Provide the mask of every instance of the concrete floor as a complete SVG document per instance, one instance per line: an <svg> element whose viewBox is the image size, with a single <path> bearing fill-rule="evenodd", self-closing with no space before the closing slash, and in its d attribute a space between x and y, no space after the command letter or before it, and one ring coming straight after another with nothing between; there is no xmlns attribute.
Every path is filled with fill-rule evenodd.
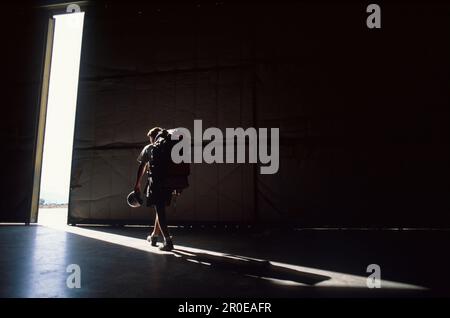
<svg viewBox="0 0 450 318"><path fill-rule="evenodd" d="M450 231L358 231L302 230L284 232L280 230L264 231L243 231L172 229L177 249L173 253L161 252L144 240L150 228L134 227L117 228L105 227L72 227L63 225L50 216L47 211L47 219L42 215L42 225L0 225L0 297L409 297L450 296L450 289L447 285L450 277L448 270L450 262L445 249L450 237ZM370 289L366 287L367 265L375 263L381 266L381 289ZM78 264L81 269L81 288L69 289L66 284L67 274L66 269L69 264Z"/></svg>

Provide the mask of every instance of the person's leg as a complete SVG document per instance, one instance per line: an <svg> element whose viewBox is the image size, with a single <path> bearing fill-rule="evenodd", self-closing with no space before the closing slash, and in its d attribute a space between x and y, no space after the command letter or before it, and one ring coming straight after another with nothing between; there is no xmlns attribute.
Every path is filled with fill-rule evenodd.
<svg viewBox="0 0 450 318"><path fill-rule="evenodd" d="M157 246L158 238L158 237L161 233L160 224L159 226L158 217L158 213L157 215L156 213L155 218L154 228L151 234L147 237L147 241L151 242L152 247L153 246Z"/></svg>
<svg viewBox="0 0 450 318"><path fill-rule="evenodd" d="M153 236L159 236L161 233L160 224L159 226L158 218L158 214L156 214L155 219L154 228L152 233L150 234Z"/></svg>
<svg viewBox="0 0 450 318"><path fill-rule="evenodd" d="M159 222L159 217L157 220L157 221L158 232L161 236L162 234L161 226Z"/></svg>
<svg viewBox="0 0 450 318"><path fill-rule="evenodd" d="M165 240L170 238L170 234L168 230L166 219L165 203L163 202L155 205L156 212L157 216L157 222L159 226L159 230L162 234Z"/></svg>
<svg viewBox="0 0 450 318"><path fill-rule="evenodd" d="M167 251L171 251L173 248L173 244L172 239L168 230L167 221L166 223L165 206L165 202L162 202L162 203L155 205L158 216L158 219L159 227L163 235L164 239L164 243L162 247L160 247L160 250Z"/></svg>

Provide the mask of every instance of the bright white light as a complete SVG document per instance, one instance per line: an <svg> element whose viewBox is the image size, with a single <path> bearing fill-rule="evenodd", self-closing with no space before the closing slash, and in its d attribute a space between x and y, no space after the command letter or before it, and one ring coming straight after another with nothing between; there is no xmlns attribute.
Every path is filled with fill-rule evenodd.
<svg viewBox="0 0 450 318"><path fill-rule="evenodd" d="M40 194L40 197L48 201L60 203L67 203L69 194L71 164L75 117L79 72L84 14L80 12L55 16L55 25L50 76L44 144Z"/></svg>

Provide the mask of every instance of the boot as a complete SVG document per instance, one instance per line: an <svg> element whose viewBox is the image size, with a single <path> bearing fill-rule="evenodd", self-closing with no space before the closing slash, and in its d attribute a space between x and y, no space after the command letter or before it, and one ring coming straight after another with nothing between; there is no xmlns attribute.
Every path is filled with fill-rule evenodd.
<svg viewBox="0 0 450 318"><path fill-rule="evenodd" d="M174 247L173 248L173 243L171 238L167 239L165 239L163 244L164 245L158 248L162 251L171 251Z"/></svg>
<svg viewBox="0 0 450 318"><path fill-rule="evenodd" d="M157 245L158 240L158 236L156 235L150 235L147 237L147 241L151 243L151 247L152 246L156 247Z"/></svg>

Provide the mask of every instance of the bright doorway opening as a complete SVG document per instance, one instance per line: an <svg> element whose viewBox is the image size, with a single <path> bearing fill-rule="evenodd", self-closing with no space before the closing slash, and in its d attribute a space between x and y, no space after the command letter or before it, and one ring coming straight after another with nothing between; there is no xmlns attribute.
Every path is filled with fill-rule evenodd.
<svg viewBox="0 0 450 318"><path fill-rule="evenodd" d="M38 223L43 225L51 223L67 223L67 210L69 198L73 142L78 85L84 15L84 12L54 15L53 44L51 50L51 59L45 122L45 132L43 144L42 166L40 184Z"/></svg>

